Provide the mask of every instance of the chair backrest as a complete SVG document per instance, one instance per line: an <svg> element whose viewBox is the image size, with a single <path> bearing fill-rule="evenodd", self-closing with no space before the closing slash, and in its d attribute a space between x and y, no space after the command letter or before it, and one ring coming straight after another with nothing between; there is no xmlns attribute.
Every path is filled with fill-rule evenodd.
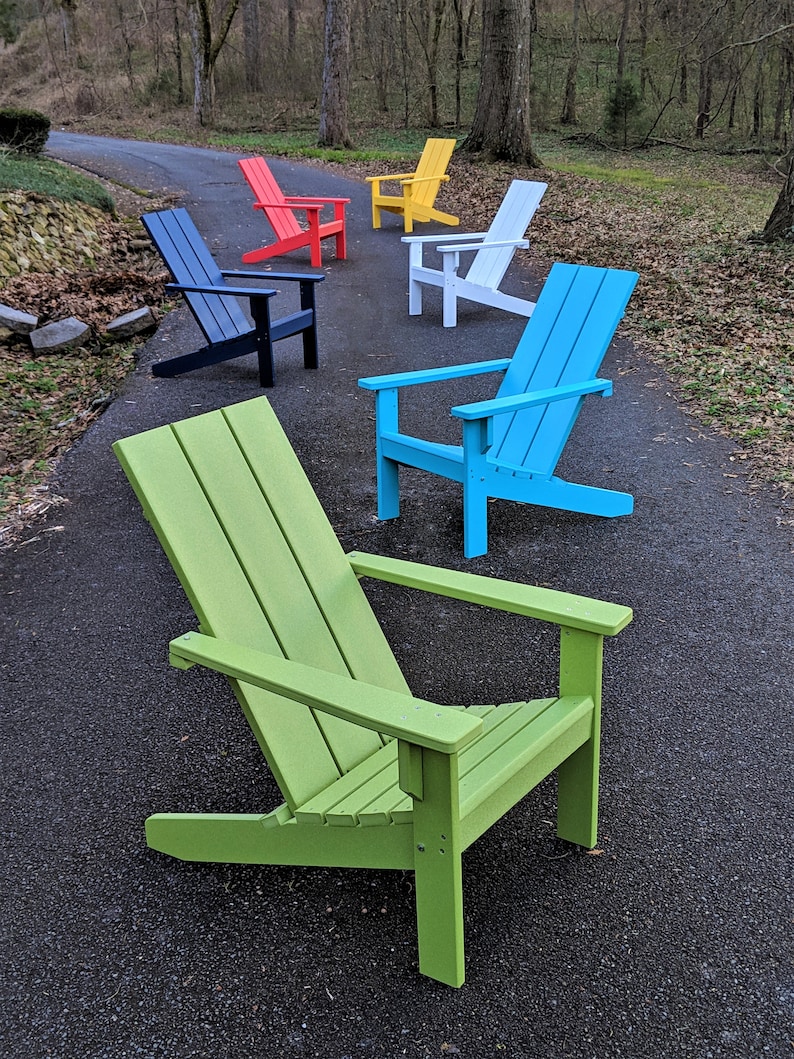
<svg viewBox="0 0 794 1059"><path fill-rule="evenodd" d="M496 396L508 396L594 380L639 276L636 272L559 263L554 263ZM552 475L585 398L575 397L496 418L490 457L498 462L521 468L539 476Z"/></svg>
<svg viewBox="0 0 794 1059"><path fill-rule="evenodd" d="M513 179L494 217L484 241L501 241L522 239L547 188L547 183L518 180ZM485 248L477 251L468 270L466 278L469 282L494 290L498 287L514 255L515 247L508 246L497 248Z"/></svg>
<svg viewBox="0 0 794 1059"><path fill-rule="evenodd" d="M455 138L428 138L424 147L415 171L415 178L436 178L423 180L415 185L412 192L412 198L418 204L426 206L432 206L437 196L441 180L445 174L456 143Z"/></svg>
<svg viewBox="0 0 794 1059"><path fill-rule="evenodd" d="M113 447L189 599L204 633L401 692L408 687L379 625L300 464L266 398L262 397L121 440ZM233 682L236 694L288 804L293 810L382 746L379 735L345 721L323 715L252 686Z"/></svg>
<svg viewBox="0 0 794 1059"><path fill-rule="evenodd" d="M226 286L220 270L187 211L183 208L173 210L153 212L142 215L141 219L159 253L177 283L194 284L217 287ZM209 343L218 343L249 332L252 327L234 296L185 292L183 296Z"/></svg>
<svg viewBox="0 0 794 1059"><path fill-rule="evenodd" d="M301 234L302 228L293 210L281 208L268 208L268 203L287 205L286 199L264 158L259 156L237 161L248 184L253 192L257 203L262 203L264 212L279 241Z"/></svg>

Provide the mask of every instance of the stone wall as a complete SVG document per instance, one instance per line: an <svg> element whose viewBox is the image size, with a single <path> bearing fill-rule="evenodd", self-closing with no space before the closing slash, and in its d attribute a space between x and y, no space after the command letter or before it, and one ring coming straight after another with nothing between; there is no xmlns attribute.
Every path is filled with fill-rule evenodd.
<svg viewBox="0 0 794 1059"><path fill-rule="evenodd" d="M103 211L83 204L65 203L30 192L0 191L0 281L27 272L62 272L93 268L109 248L102 231L110 218Z"/></svg>

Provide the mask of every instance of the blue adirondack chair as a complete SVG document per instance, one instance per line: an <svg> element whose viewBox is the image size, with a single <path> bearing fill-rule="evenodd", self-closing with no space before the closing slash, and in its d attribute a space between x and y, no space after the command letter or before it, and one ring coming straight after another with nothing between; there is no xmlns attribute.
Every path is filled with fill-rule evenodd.
<svg viewBox="0 0 794 1059"><path fill-rule="evenodd" d="M181 292L208 344L196 351L153 364L152 371L155 376L172 377L193 370L253 353L257 354L261 387L274 386L273 342L295 335L302 335L305 368L318 368L315 285L326 277L322 275L220 270L186 210L180 209L144 214L141 219L159 253L175 280L166 289ZM279 293L271 286L255 288L228 284L226 279L265 282L298 282L300 291L300 310L276 321L271 321L270 300ZM253 325L242 310L237 298L248 298Z"/></svg>
<svg viewBox="0 0 794 1059"><path fill-rule="evenodd" d="M639 276L635 272L558 263L553 266L512 358L361 379L358 385L376 392L378 515L382 520L399 516L399 466L413 466L463 484L464 555L469 558L487 553L487 500L492 497L604 516L630 514L634 503L629 494L566 482L553 474L587 394L611 395L612 382L595 377ZM453 407L450 414L462 421L462 446L445 445L399 433L398 394L403 387L490 372L506 373L494 399Z"/></svg>

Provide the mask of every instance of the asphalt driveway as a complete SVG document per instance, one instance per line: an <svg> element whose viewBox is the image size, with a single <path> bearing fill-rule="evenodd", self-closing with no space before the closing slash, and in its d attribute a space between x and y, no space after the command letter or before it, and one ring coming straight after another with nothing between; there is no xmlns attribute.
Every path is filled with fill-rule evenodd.
<svg viewBox="0 0 794 1059"><path fill-rule="evenodd" d="M572 480L613 486L635 494L635 514L611 521L499 502L491 505L489 555L467 563L463 558L460 495L454 485L406 473L402 517L384 525L375 519L373 398L355 385L362 375L511 354L524 322L497 310L464 306L456 329L444 329L433 297L423 318L407 317L407 256L396 217L371 230L367 188L319 169L273 160L273 169L286 192L350 196L347 262L324 250L325 282L318 287L321 366L305 372L297 339L276 347L277 386L268 394L344 545L600 596L634 607L636 618L606 650L601 840L596 854L568 851L553 836L554 783L545 782L468 851L463 861L468 983L456 992L417 975L411 876L402 873L182 864L146 849L142 821L155 810L264 811L276 805L277 791L222 679L168 668L166 644L195 620L109 448L120 437L258 394L253 357L168 380L150 376L151 362L198 344L198 331L183 308L170 315L148 344L124 391L61 464L55 490L67 500L0 556L3 791L0 1052L10 1057L217 1059L434 1056L605 1059L787 1057L794 1054L794 968L792 964L792 541L773 493L747 488L728 442L700 426L672 400L664 377L621 338L610 351L602 373L616 381L613 398L588 402L563 460ZM421 599L396 601L384 587L372 598L415 692L442 701L503 701L540 694L552 671L545 638L527 623ZM232 267L264 236L233 154L57 134L50 138L49 153L137 186L174 192L191 213L222 267ZM422 429L445 429L448 396L435 388L408 403L407 414ZM307 250L272 262L272 270L311 271ZM536 276L515 271L515 291L537 290ZM479 379L465 391L489 397L488 380Z"/></svg>

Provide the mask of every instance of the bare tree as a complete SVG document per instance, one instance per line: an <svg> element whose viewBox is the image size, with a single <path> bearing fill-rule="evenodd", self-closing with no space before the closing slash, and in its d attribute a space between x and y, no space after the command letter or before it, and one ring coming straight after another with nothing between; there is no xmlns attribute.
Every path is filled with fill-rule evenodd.
<svg viewBox="0 0 794 1059"><path fill-rule="evenodd" d="M319 135L319 143L324 146L350 148L352 144L349 129L349 94L351 70L351 0L326 0L325 23L324 57Z"/></svg>
<svg viewBox="0 0 794 1059"><path fill-rule="evenodd" d="M76 14L77 10L77 0L59 0L59 4L61 15L61 24L64 48L64 52L68 59L78 44L78 34Z"/></svg>
<svg viewBox="0 0 794 1059"><path fill-rule="evenodd" d="M212 124L214 119L215 95L215 71L218 55L226 39L240 0L226 0L226 5L217 19L217 29L213 29L214 0L188 0L187 10L189 34L193 59L194 79L194 115L197 123L203 126Z"/></svg>
<svg viewBox="0 0 794 1059"><path fill-rule="evenodd" d="M794 242L794 147L789 153L787 176L778 198L762 234L762 241L769 243L784 239Z"/></svg>
<svg viewBox="0 0 794 1059"><path fill-rule="evenodd" d="M259 8L260 0L241 0L246 89L250 92L256 92L262 89L262 55L260 29Z"/></svg>
<svg viewBox="0 0 794 1059"><path fill-rule="evenodd" d="M533 151L530 126L531 0L483 0L481 66L475 115L469 135L461 148L491 158L535 167L541 164Z"/></svg>
<svg viewBox="0 0 794 1059"><path fill-rule="evenodd" d="M427 121L431 128L437 127L439 122L438 84L439 74L439 57L441 33L446 5L446 0L426 0L415 7L415 13L411 13L411 22L418 38L425 61L428 97Z"/></svg>
<svg viewBox="0 0 794 1059"><path fill-rule="evenodd" d="M571 53L567 70L561 118L561 123L565 125L573 125L577 123L576 104L577 79L580 56L579 21L580 16L581 0L572 0Z"/></svg>

